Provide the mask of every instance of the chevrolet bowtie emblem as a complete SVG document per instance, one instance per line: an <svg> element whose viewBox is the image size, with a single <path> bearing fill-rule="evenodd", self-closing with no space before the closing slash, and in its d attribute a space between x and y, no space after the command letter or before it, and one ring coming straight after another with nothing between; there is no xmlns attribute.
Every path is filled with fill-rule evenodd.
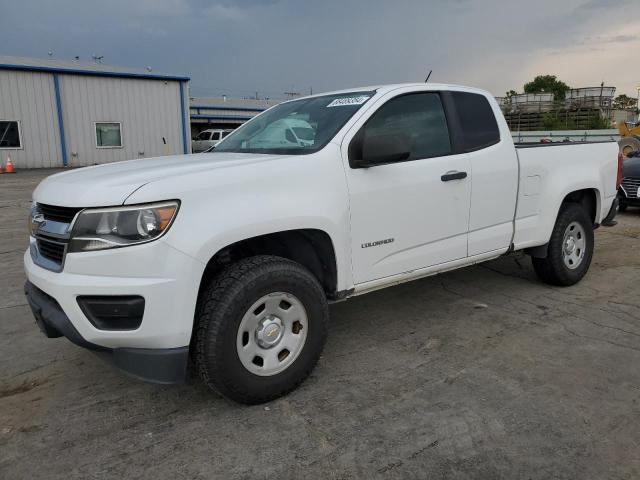
<svg viewBox="0 0 640 480"><path fill-rule="evenodd" d="M42 213L38 213L32 216L32 223L36 223L42 225L46 223L46 221L43 214Z"/></svg>

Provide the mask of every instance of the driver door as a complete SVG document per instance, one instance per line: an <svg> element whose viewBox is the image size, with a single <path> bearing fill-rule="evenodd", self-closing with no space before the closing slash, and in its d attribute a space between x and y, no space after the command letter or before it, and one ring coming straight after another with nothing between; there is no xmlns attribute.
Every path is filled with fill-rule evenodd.
<svg viewBox="0 0 640 480"><path fill-rule="evenodd" d="M426 91L399 95L388 100L372 114L360 128L353 138L387 138L399 135L408 139L409 156L401 160L362 168L353 168L354 162L347 164L347 178L350 196L351 237L354 282L358 284L466 258L471 190L471 166L465 155L453 155L448 125L439 92Z"/></svg>

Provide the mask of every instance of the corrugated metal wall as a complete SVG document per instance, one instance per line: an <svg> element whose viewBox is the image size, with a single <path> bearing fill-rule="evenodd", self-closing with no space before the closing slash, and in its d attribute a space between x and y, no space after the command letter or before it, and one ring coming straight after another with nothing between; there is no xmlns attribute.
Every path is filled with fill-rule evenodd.
<svg viewBox="0 0 640 480"><path fill-rule="evenodd" d="M17 168L38 168L61 167L63 163L62 158L53 80L53 75L45 73L0 70L0 120L20 121L20 126L22 149L0 149L0 161L3 166L9 154Z"/></svg>
<svg viewBox="0 0 640 480"><path fill-rule="evenodd" d="M68 166L83 166L139 158L165 155L163 137L167 140L167 154L184 154L183 135L183 112L185 113L186 135L190 135L188 112L188 85L184 84L181 98L180 81L78 75L58 73L65 138ZM26 71L0 70L0 120L16 120L20 122L22 149L0 149L0 163L4 164L9 153L17 168L46 168L63 166L63 159L53 74ZM95 122L121 122L122 148L96 148ZM190 138L187 137L187 150L190 150Z"/></svg>
<svg viewBox="0 0 640 480"><path fill-rule="evenodd" d="M183 154L181 99L179 82L161 80L82 76L78 75L59 74L60 88L67 149L68 162L70 166L83 166L145 157L160 156L164 154L162 137L166 138L169 154ZM95 122L121 122L122 148L96 148L95 129ZM189 94L185 90L185 98Z"/></svg>

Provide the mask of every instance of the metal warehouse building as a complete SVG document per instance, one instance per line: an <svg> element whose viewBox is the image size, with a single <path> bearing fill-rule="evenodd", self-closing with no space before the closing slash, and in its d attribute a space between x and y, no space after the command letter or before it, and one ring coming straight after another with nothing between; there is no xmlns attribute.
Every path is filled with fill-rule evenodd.
<svg viewBox="0 0 640 480"><path fill-rule="evenodd" d="M136 70L94 63L86 64L53 60L30 59L0 56L0 163L4 164L9 154L16 168L43 168L69 166L83 166L138 158L190 152L190 139L188 77L159 74L148 70Z"/></svg>
<svg viewBox="0 0 640 480"><path fill-rule="evenodd" d="M192 97L190 100L190 108L191 130L194 136L205 129L212 128L236 128L256 115L280 102L264 99L259 100L255 99L233 99L224 97Z"/></svg>

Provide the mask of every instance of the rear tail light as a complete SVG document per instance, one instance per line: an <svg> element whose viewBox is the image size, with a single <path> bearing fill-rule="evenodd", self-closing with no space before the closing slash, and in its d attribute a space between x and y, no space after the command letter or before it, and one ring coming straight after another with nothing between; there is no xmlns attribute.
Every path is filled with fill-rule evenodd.
<svg viewBox="0 0 640 480"><path fill-rule="evenodd" d="M616 189L617 189L621 186L622 180L623 168L623 164L624 158L622 153L620 152L618 155L618 167L617 172Z"/></svg>

